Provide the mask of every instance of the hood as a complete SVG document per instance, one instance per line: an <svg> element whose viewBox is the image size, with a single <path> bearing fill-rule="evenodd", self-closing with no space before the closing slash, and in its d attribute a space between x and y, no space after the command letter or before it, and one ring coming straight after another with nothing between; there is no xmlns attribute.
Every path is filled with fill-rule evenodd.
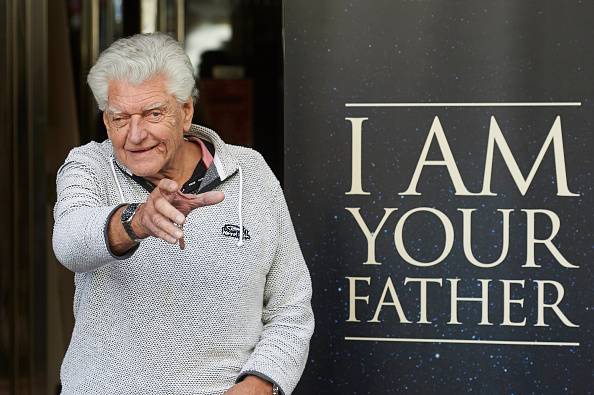
<svg viewBox="0 0 594 395"><path fill-rule="evenodd" d="M212 164L205 175L204 184L206 185L210 184L214 179L218 178L222 181L224 181L239 170L239 165L234 156L230 153L226 143L223 142L216 132L205 127L193 124L188 132L185 133L185 136L193 136L212 142L215 148L215 154L213 160L214 169Z"/></svg>

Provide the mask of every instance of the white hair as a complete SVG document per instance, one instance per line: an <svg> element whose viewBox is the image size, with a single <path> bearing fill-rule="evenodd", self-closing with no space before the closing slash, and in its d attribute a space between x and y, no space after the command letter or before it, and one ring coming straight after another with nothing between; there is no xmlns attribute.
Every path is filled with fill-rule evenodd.
<svg viewBox="0 0 594 395"><path fill-rule="evenodd" d="M124 81L136 85L142 84L158 76L164 76L169 86L169 93L173 95L180 104L184 103L192 96L195 104L198 97L198 92L194 75L194 70L189 58L179 43L164 33L156 33L139 34L118 40L102 53L94 66L90 70L87 80L100 110L105 111L108 100L108 86L111 81Z"/></svg>

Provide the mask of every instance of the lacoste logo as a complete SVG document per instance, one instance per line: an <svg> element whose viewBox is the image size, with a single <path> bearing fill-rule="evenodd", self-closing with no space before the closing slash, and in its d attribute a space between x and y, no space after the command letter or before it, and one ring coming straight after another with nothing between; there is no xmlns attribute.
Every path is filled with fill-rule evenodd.
<svg viewBox="0 0 594 395"><path fill-rule="evenodd" d="M235 225L228 224L222 227L222 235L227 237L231 237L239 239L239 226ZM251 238L249 234L249 232L244 226L243 229L243 240L248 240Z"/></svg>

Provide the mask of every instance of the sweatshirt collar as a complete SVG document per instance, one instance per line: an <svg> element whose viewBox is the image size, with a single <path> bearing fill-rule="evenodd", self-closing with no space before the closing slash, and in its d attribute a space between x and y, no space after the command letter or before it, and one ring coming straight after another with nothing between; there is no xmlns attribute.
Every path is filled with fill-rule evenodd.
<svg viewBox="0 0 594 395"><path fill-rule="evenodd" d="M185 136L194 136L211 142L215 147L215 154L213 158L213 164L215 165L210 167L216 167L216 172L221 181L224 181L238 171L239 165L235 157L231 154L227 145L222 140L217 133L212 130L202 126L193 124L188 132L185 133Z"/></svg>

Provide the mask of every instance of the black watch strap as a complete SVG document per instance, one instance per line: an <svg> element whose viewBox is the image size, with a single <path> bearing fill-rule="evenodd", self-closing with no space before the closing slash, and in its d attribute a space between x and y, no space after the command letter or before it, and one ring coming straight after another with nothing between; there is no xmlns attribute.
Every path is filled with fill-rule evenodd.
<svg viewBox="0 0 594 395"><path fill-rule="evenodd" d="M122 213L121 218L122 224L127 234L134 242L139 243L142 241L135 233L132 228L131 223L136 211L141 204L142 203L132 203L127 206Z"/></svg>

